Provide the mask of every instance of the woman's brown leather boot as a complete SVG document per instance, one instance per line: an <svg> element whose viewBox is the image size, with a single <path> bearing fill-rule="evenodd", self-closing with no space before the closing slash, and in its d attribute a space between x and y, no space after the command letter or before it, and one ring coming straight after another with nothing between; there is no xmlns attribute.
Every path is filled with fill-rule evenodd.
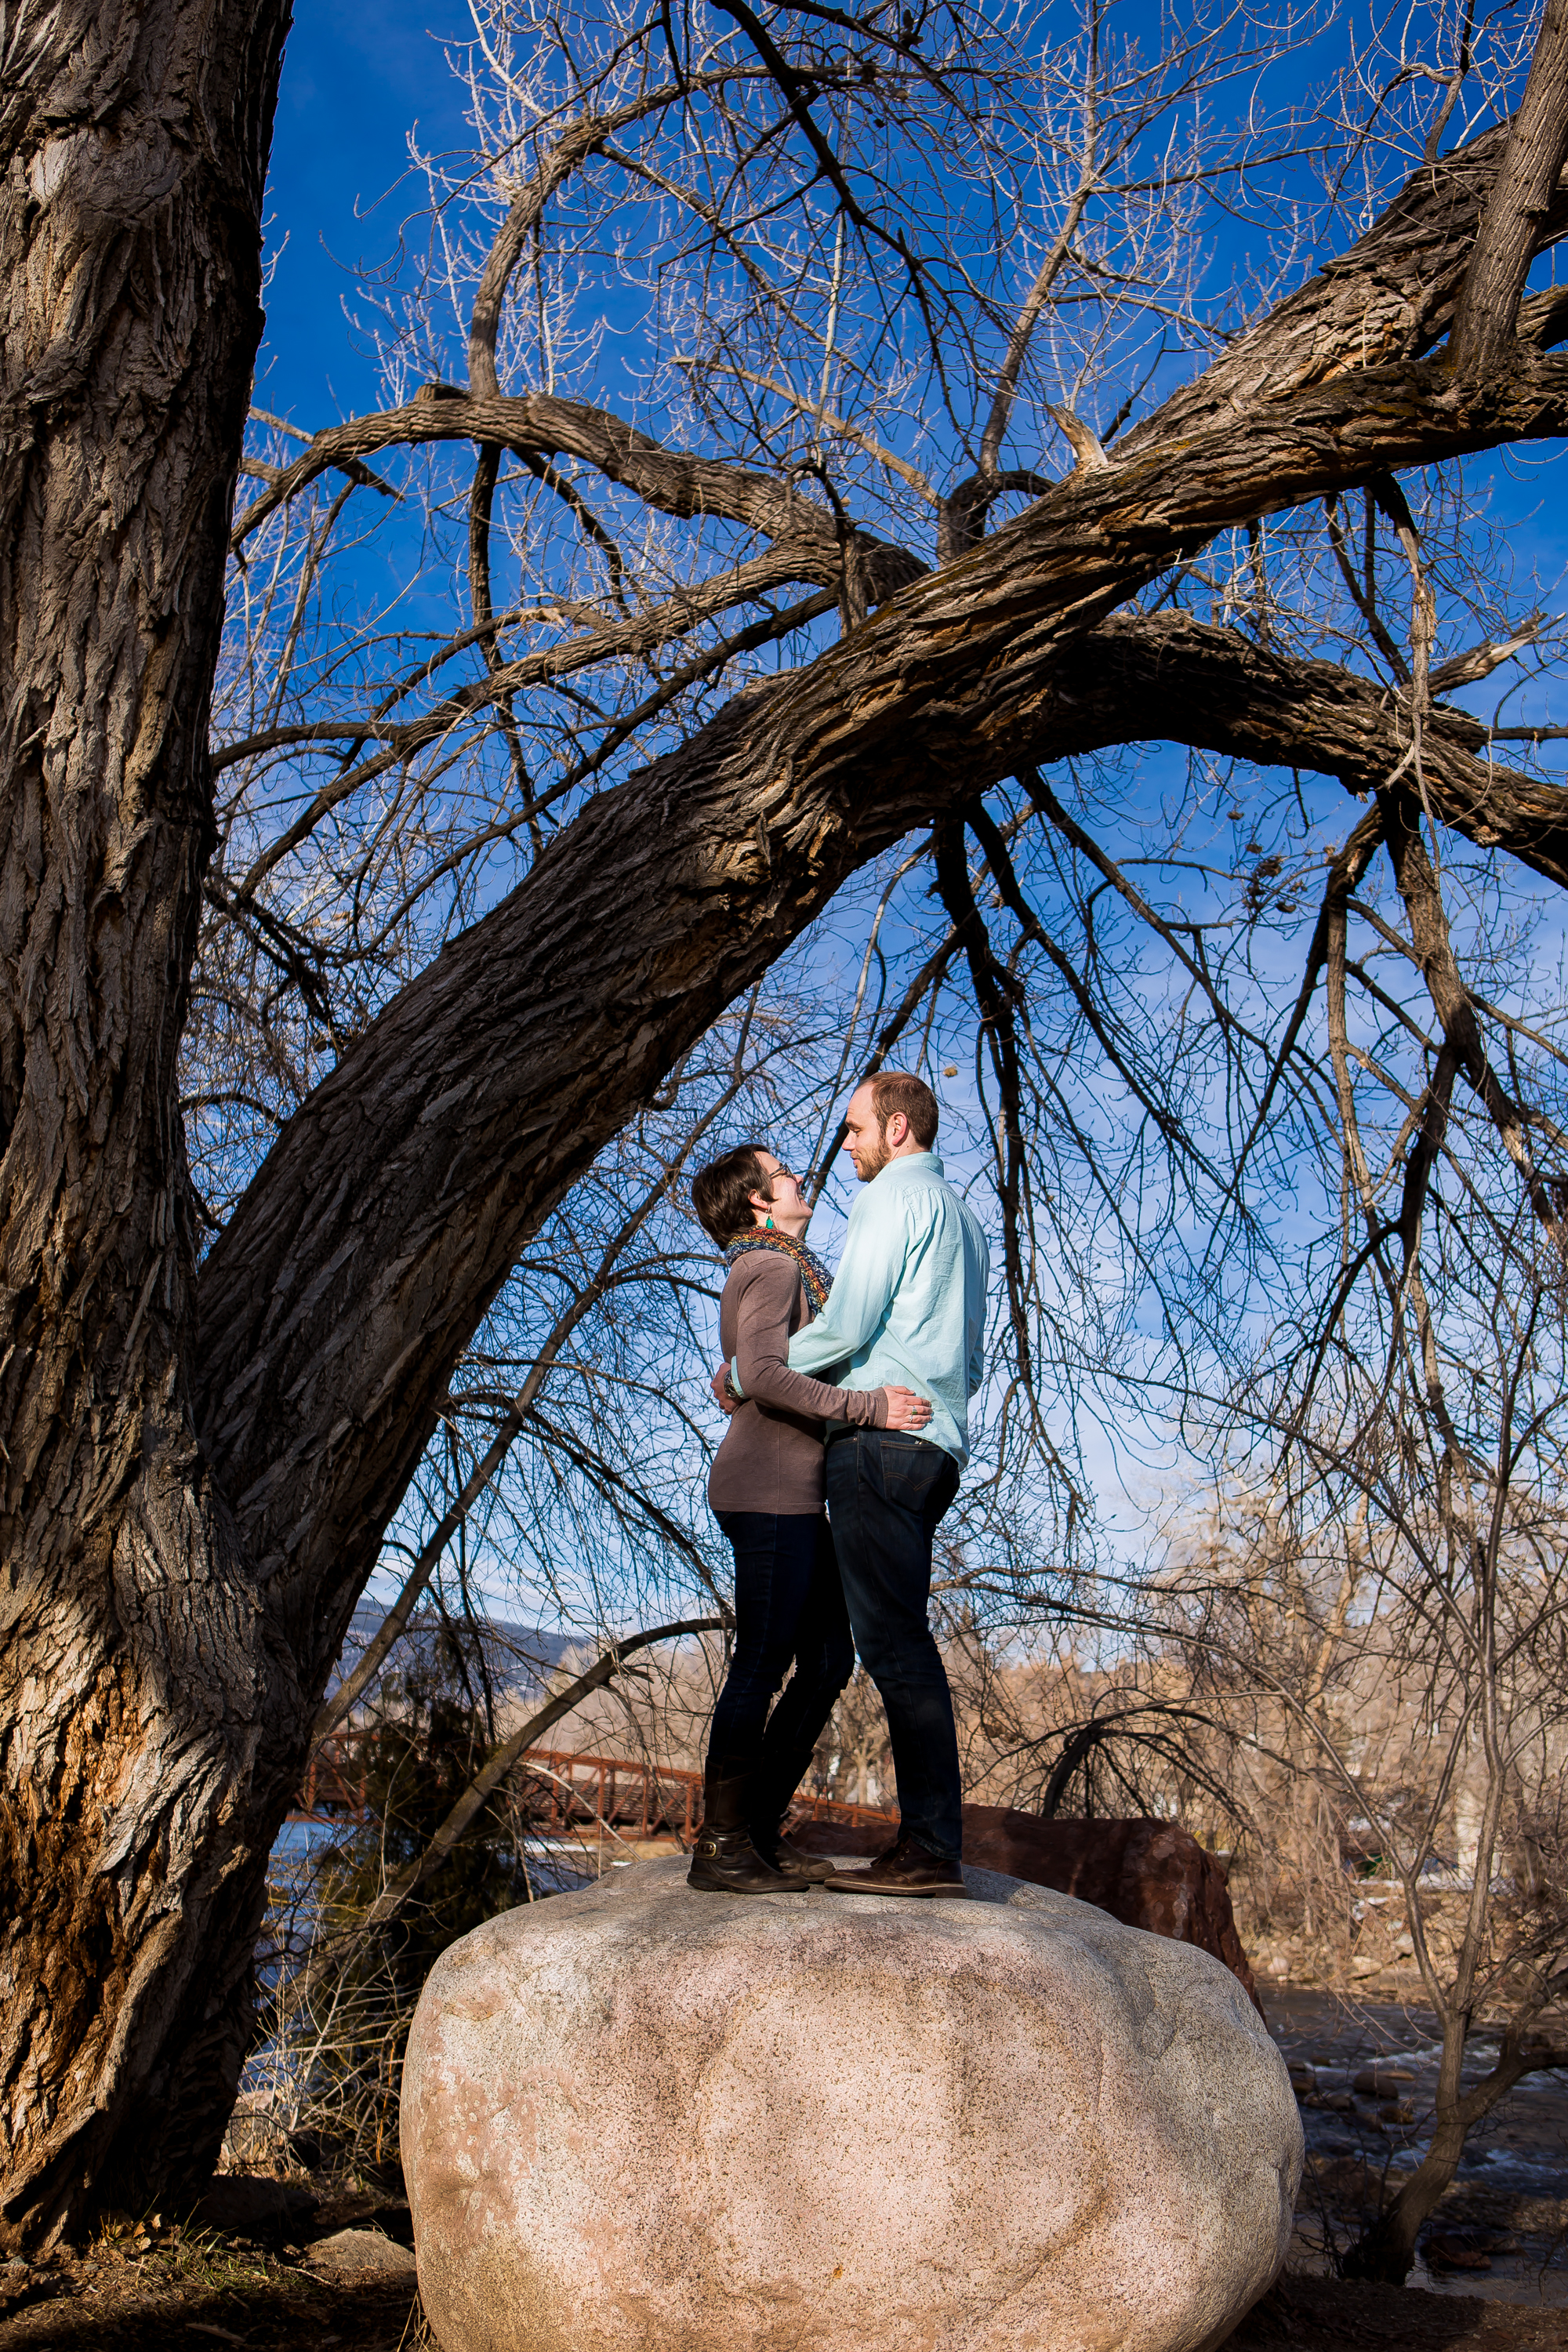
<svg viewBox="0 0 1568 2352"><path fill-rule="evenodd" d="M776 1869L756 1851L747 1827L747 1801L752 1775L710 1759L704 1773L704 1822L695 1843L687 1884L697 1890L747 1895L806 1891L813 1881L795 1871Z"/></svg>

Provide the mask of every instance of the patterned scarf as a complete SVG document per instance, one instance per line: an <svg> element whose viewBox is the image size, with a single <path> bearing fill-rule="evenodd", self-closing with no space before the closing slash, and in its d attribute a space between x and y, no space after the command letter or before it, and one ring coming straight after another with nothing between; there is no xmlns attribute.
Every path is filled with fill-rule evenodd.
<svg viewBox="0 0 1568 2352"><path fill-rule="evenodd" d="M771 1250L784 1255L794 1260L814 1316L820 1316L826 1303L832 1282L831 1273L818 1257L802 1243L776 1229L771 1231L760 1226L729 1243L725 1251L726 1264L732 1266L744 1253L754 1250Z"/></svg>

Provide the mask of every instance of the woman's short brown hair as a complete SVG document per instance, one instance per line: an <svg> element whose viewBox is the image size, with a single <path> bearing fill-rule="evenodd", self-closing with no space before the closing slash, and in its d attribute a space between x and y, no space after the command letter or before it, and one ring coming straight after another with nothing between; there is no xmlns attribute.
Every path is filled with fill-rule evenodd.
<svg viewBox="0 0 1568 2352"><path fill-rule="evenodd" d="M759 1146L750 1143L738 1146L696 1172L691 1184L691 1200L698 1218L713 1241L722 1247L751 1228L753 1219L750 1197L754 1192L771 1195L773 1178L758 1158Z"/></svg>

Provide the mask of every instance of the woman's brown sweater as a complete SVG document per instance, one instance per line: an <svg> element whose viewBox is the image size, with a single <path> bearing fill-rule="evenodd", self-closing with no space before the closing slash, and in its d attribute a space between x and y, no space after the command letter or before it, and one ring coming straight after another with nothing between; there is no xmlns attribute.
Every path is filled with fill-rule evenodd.
<svg viewBox="0 0 1568 2352"><path fill-rule="evenodd" d="M821 1511L825 1497L824 1423L828 1418L864 1426L886 1426L887 1399L884 1390L857 1391L839 1389L790 1370L787 1361L788 1339L811 1318L800 1276L789 1257L765 1249L746 1252L731 1270L721 1301L721 1342L724 1360L735 1360L746 1399L732 1416L711 1468L708 1494L713 1510L807 1516Z"/></svg>

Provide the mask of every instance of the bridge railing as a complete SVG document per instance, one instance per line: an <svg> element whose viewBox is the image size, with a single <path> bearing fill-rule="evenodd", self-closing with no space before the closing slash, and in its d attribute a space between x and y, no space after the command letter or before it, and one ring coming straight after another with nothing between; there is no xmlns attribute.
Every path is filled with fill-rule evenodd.
<svg viewBox="0 0 1568 2352"><path fill-rule="evenodd" d="M674 1834L689 1846L702 1820L702 1777L700 1771L638 1759L541 1748L527 1750L518 1769L533 1830L545 1836L604 1828L637 1840ZM311 1756L291 1821L328 1823L362 1822L369 1813L366 1733L351 1731L331 1735ZM811 1795L796 1799L796 1815L855 1825L881 1825L894 1819L889 1811Z"/></svg>

